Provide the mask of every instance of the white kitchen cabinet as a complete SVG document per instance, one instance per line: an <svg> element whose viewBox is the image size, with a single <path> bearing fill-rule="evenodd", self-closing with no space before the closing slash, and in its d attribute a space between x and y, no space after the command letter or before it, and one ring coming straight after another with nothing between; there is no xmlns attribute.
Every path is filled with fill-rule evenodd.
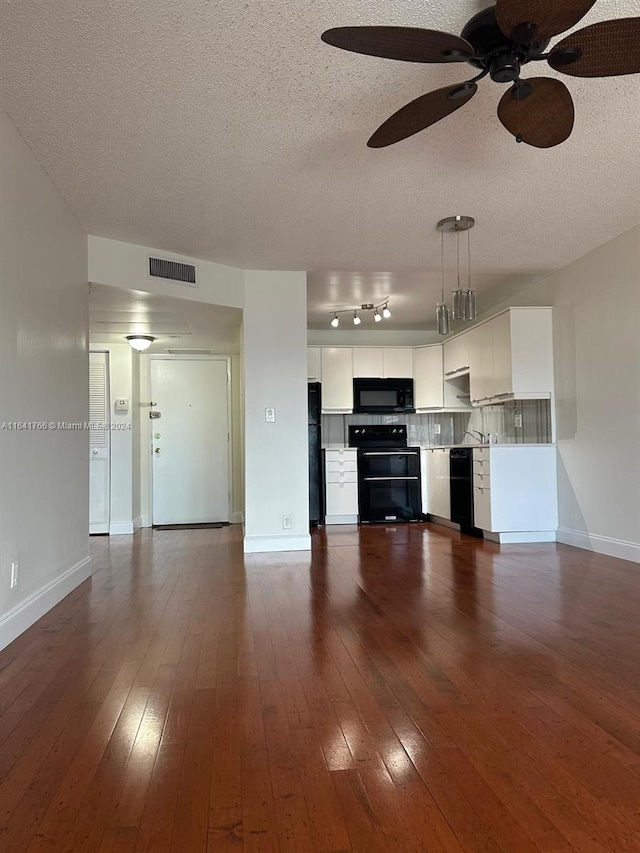
<svg viewBox="0 0 640 853"><path fill-rule="evenodd" d="M331 413L350 413L353 408L353 362L352 347L323 347L321 353L322 397L322 412Z"/></svg>
<svg viewBox="0 0 640 853"><path fill-rule="evenodd" d="M384 368L383 347L353 347L353 374L354 378L382 378L384 375Z"/></svg>
<svg viewBox="0 0 640 853"><path fill-rule="evenodd" d="M383 374L384 378L413 378L413 348L409 347L383 347Z"/></svg>
<svg viewBox="0 0 640 853"><path fill-rule="evenodd" d="M428 457L431 451L426 448L421 448L420 453L421 488L421 505L423 514L426 515L428 510Z"/></svg>
<svg viewBox="0 0 640 853"><path fill-rule="evenodd" d="M429 448L427 452L427 502L425 511L432 515L449 520L451 516L450 505L450 481L449 448Z"/></svg>
<svg viewBox="0 0 640 853"><path fill-rule="evenodd" d="M353 347L353 377L358 378L413 378L413 348L409 347Z"/></svg>
<svg viewBox="0 0 640 853"><path fill-rule="evenodd" d="M321 347L307 347L308 368L307 373L308 381L316 382L321 381Z"/></svg>
<svg viewBox="0 0 640 853"><path fill-rule="evenodd" d="M474 405L490 405L515 399L539 399L550 398L553 388L552 308L512 308L473 328L467 334L469 347L470 377L470 396Z"/></svg>
<svg viewBox="0 0 640 853"><path fill-rule="evenodd" d="M325 450L325 524L348 524L357 523L358 519L357 451L355 449L338 449L334 450Z"/></svg>
<svg viewBox="0 0 640 853"><path fill-rule="evenodd" d="M468 333L462 333L445 341L443 345L443 371L445 379L455 377L469 372L469 344Z"/></svg>
<svg viewBox="0 0 640 853"><path fill-rule="evenodd" d="M415 410L433 409L442 408L444 403L442 369L442 345L433 345L414 348L413 355L414 401Z"/></svg>
<svg viewBox="0 0 640 853"><path fill-rule="evenodd" d="M473 459L474 524L485 531L485 536L500 542L528 542L555 541L557 527L556 446L505 445L496 447L473 448Z"/></svg>
<svg viewBox="0 0 640 853"><path fill-rule="evenodd" d="M469 374L470 398L473 403L483 403L493 397L493 342L491 321L475 326L468 332L469 340L469 354L470 370Z"/></svg>

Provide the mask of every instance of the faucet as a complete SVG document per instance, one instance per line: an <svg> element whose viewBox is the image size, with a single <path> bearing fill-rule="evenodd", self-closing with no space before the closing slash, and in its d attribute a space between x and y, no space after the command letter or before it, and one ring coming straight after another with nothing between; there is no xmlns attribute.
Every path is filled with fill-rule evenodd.
<svg viewBox="0 0 640 853"><path fill-rule="evenodd" d="M470 431L465 431L464 434L469 435L473 438L479 440L481 444L487 444L487 438L485 434L477 430L472 430Z"/></svg>

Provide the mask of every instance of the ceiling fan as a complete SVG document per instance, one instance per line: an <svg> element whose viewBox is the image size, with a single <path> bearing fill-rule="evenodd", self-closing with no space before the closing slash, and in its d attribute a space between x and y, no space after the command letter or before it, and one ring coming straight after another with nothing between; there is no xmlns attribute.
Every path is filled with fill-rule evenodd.
<svg viewBox="0 0 640 853"><path fill-rule="evenodd" d="M549 77L520 78L521 67L529 62L545 60L557 72L579 77L600 77L640 73L640 16L602 21L574 32L545 52L551 39L578 23L594 4L596 0L498 0L495 4L479 12L467 22L460 36L422 28L386 26L339 27L325 31L321 37L324 42L349 51L385 58L424 63L469 63L481 72L465 82L444 87L421 96L398 110L377 129L366 144L373 148L384 147L406 138L432 125L461 107L476 94L478 80L489 75L494 82L512 84L498 103L498 117L506 129L519 141L543 149L563 143L571 135L574 119L574 105L569 91L562 81Z"/></svg>

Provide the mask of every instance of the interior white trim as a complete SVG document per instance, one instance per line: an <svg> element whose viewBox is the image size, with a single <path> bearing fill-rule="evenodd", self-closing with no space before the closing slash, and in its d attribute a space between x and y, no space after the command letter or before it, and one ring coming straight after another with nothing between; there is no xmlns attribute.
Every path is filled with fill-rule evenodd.
<svg viewBox="0 0 640 853"><path fill-rule="evenodd" d="M244 519L242 511L237 511L232 513L231 520L230 524L244 524Z"/></svg>
<svg viewBox="0 0 640 853"><path fill-rule="evenodd" d="M151 524L150 517L147 515L141 515L140 518L140 526L143 528L147 528L152 526Z"/></svg>
<svg viewBox="0 0 640 853"><path fill-rule="evenodd" d="M139 516L133 520L133 526L134 532L135 532L143 527L143 516Z"/></svg>
<svg viewBox="0 0 640 853"><path fill-rule="evenodd" d="M91 576L90 564L92 558L88 556L30 596L6 614L0 621L0 650L6 647L31 626L79 585Z"/></svg>
<svg viewBox="0 0 640 853"><path fill-rule="evenodd" d="M550 531L495 532L484 531L484 538L502 544L536 543L549 542L556 542L556 531Z"/></svg>
<svg viewBox="0 0 640 853"><path fill-rule="evenodd" d="M134 521L128 521L126 522L114 522L110 523L109 528L109 535L130 535L134 533Z"/></svg>
<svg viewBox="0 0 640 853"><path fill-rule="evenodd" d="M287 551L306 551L311 550L311 538L310 534L296 534L287 536L282 535L260 536L244 536L244 553L253 553Z"/></svg>
<svg viewBox="0 0 640 853"><path fill-rule="evenodd" d="M559 528L557 532L557 541L565 544L622 559L640 563L640 544L598 535L586 533L565 528Z"/></svg>

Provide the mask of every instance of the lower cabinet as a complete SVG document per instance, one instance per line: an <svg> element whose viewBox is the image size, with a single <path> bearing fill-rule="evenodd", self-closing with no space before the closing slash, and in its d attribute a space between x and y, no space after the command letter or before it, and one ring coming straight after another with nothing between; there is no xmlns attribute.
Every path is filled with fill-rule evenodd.
<svg viewBox="0 0 640 853"><path fill-rule="evenodd" d="M423 504L423 511L431 515L450 520L451 515L450 498L449 448L430 448L426 451L427 495L426 505Z"/></svg>
<svg viewBox="0 0 640 853"><path fill-rule="evenodd" d="M325 450L325 524L348 524L357 523L358 517L357 451L353 449L343 449L339 450Z"/></svg>
<svg viewBox="0 0 640 853"><path fill-rule="evenodd" d="M474 525L485 532L485 536L500 542L522 542L555 541L557 525L556 448L552 446L511 446L473 448Z"/></svg>

